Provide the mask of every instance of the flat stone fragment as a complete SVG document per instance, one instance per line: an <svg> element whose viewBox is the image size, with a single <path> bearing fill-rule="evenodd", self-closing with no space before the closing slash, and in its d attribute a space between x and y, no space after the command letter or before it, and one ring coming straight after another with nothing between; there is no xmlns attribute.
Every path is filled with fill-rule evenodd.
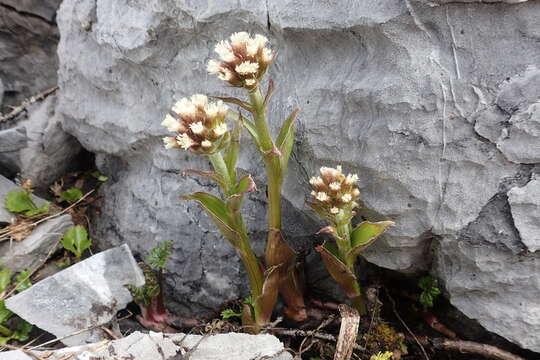
<svg viewBox="0 0 540 360"><path fill-rule="evenodd" d="M70 215L63 215L58 217L45 221L32 230L31 234L23 240L19 242L12 242L6 241L0 244L0 262L4 268L8 268L15 272L30 268L39 263L45 261L47 254L54 252L53 247L59 246L59 241L67 229L74 226Z"/></svg>
<svg viewBox="0 0 540 360"><path fill-rule="evenodd" d="M122 309L133 299L125 285L143 286L144 282L143 274L132 255L128 246L124 245L101 252L33 285L28 289L6 300L6 307L22 318L40 328L60 337L72 334L78 331L106 323L113 319L118 310ZM99 341L105 337L103 333L99 328L63 339L64 344L72 346Z"/></svg>
<svg viewBox="0 0 540 360"><path fill-rule="evenodd" d="M237 333L218 334L209 336L177 334L167 334L151 332L147 334L139 332L134 332L127 337L107 343L99 343L61 349L47 356L48 360L71 359L85 360L94 359L125 359L138 360L161 359L167 360L187 358L189 352L189 360L255 360L259 359L272 360L291 360L293 356L286 352L282 343L275 336L267 334L254 335ZM0 353L0 360L24 360L33 358L18 350ZM35 355L45 355L45 352L35 352Z"/></svg>
<svg viewBox="0 0 540 360"><path fill-rule="evenodd" d="M511 208L512 215L515 225L519 232L522 241L527 247L529 251L534 252L540 249L540 181L536 179L531 181L523 187L513 187L508 193L508 198Z"/></svg>

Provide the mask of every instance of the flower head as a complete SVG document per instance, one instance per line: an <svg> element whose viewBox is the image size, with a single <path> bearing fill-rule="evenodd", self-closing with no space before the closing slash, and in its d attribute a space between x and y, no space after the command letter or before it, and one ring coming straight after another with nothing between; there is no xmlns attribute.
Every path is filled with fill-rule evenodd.
<svg viewBox="0 0 540 360"><path fill-rule="evenodd" d="M217 75L220 79L228 82L235 87L244 87L250 90L255 89L262 78L274 57L273 51L266 47L268 40L265 36L258 34L252 36L246 32L238 32L231 35L229 40L220 41L215 47L215 51L219 57L219 61L214 60L210 60L207 65L207 72Z"/></svg>
<svg viewBox="0 0 540 360"><path fill-rule="evenodd" d="M174 148L180 148L200 154L209 154L222 149L228 143L230 136L227 126L224 120L228 111L228 106L221 101L214 102L210 102L205 95L196 94L188 98L184 98L175 103L172 109L174 115L168 114L161 124L166 127L168 131L177 133L175 137L167 137L163 138L164 144L167 149Z"/></svg>
<svg viewBox="0 0 540 360"><path fill-rule="evenodd" d="M320 167L320 176L315 176L311 178L309 182L313 189L311 195L316 204L324 209L333 216L338 215L342 209L350 213L358 204L354 201L359 197L360 192L356 186L359 177L355 174L344 175L340 165L335 168L325 167Z"/></svg>

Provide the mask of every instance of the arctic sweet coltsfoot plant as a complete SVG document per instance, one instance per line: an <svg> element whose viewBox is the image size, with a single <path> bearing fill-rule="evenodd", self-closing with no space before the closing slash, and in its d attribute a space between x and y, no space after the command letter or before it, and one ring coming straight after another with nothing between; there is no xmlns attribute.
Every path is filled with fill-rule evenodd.
<svg viewBox="0 0 540 360"><path fill-rule="evenodd" d="M314 176L309 181L313 189L311 193L312 200L307 203L317 214L329 222L329 226L323 228L320 232L329 234L335 239L335 244L327 242L315 249L321 254L325 266L332 277L344 290L351 303L362 315L367 313L366 302L355 274L354 266L358 255L380 235L395 224L391 221L372 222L366 221L362 222L353 228L351 222L356 213L354 209L360 206L356 201L361 193L357 187L358 176L354 174L343 174L341 165L336 168L322 167L319 176Z"/></svg>
<svg viewBox="0 0 540 360"><path fill-rule="evenodd" d="M231 131L225 121L229 108L223 101L210 102L206 96L197 94L188 99L184 98L177 102L162 123L171 132L177 133L172 137L165 137L163 141L167 149L176 148L192 152L208 159L213 167L213 171L188 170L184 172L205 177L217 183L220 187L222 194L221 198L205 192L198 192L180 197L186 200L195 200L202 206L221 233L233 246L240 257L247 272L251 291L250 301L245 304L242 316L243 323L255 332L269 322L277 299L278 278L274 268L270 268L265 271L259 262L251 246L240 210L246 193L257 190L250 174L238 179L236 170L241 126Z"/></svg>
<svg viewBox="0 0 540 360"><path fill-rule="evenodd" d="M295 135L294 121L298 110L294 110L282 125L278 135L274 140L271 135L266 114L267 106L273 91L273 82L269 79L267 91L264 97L261 90L262 82L267 70L274 59L275 54L266 46L268 41L266 37L259 34L252 36L246 32L238 32L231 35L230 39L219 42L215 47L215 51L219 56L220 60L209 60L207 68L208 72L227 82L234 87L243 88L248 96L248 100L244 101L237 98L218 98L224 101L238 105L252 115L252 120L239 116L243 125L248 131L255 145L265 164L268 183L268 236L265 253L265 262L267 267L276 269L279 276L279 290L287 306L285 310L286 315L294 320L301 321L307 318L303 293L303 284L300 273L296 265L296 254L284 240L281 221L281 188L285 177Z"/></svg>

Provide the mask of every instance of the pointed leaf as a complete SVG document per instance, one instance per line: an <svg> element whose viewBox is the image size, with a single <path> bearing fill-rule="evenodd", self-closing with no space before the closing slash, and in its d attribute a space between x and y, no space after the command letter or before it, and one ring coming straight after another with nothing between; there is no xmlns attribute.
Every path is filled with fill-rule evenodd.
<svg viewBox="0 0 540 360"><path fill-rule="evenodd" d="M221 100L225 102L234 104L239 106L243 108L248 111L253 112L253 108L247 103L246 103L239 99L232 97L225 97L211 96L211 98L213 98Z"/></svg>
<svg viewBox="0 0 540 360"><path fill-rule="evenodd" d="M250 192L256 191L256 186L250 174L245 176L243 176L232 191L232 195L226 200L226 204L227 208L232 213L239 211L243 202L245 193Z"/></svg>
<svg viewBox="0 0 540 360"><path fill-rule="evenodd" d="M263 106L265 109L267 105L271 96L272 96L274 89L274 84L273 79L270 78L268 82L268 86L267 91L263 102Z"/></svg>
<svg viewBox="0 0 540 360"><path fill-rule="evenodd" d="M236 182L237 176L236 169L238 157L240 141L242 128L243 126L242 122L239 122L237 126L231 131L231 136L230 145L225 149L223 157L229 173L232 182Z"/></svg>
<svg viewBox="0 0 540 360"><path fill-rule="evenodd" d="M13 314L11 311L6 308L4 300L0 300L0 325L2 324L10 318Z"/></svg>
<svg viewBox="0 0 540 360"><path fill-rule="evenodd" d="M241 116L240 119L243 125L248 131L252 138L255 143L256 147L257 148L259 152L261 152L260 147L260 143L258 134L255 123L254 122L246 118Z"/></svg>
<svg viewBox="0 0 540 360"><path fill-rule="evenodd" d="M31 198L31 194L25 190L13 190L8 193L5 199L4 204L5 208L9 211L15 213L19 213L37 208Z"/></svg>
<svg viewBox="0 0 540 360"><path fill-rule="evenodd" d="M270 321L275 304L276 304L279 291L280 279L281 277L279 269L280 266L271 266L265 273L265 279L263 285L262 294L256 298L256 305L259 309L259 319L257 319L259 324L265 324Z"/></svg>
<svg viewBox="0 0 540 360"><path fill-rule="evenodd" d="M324 264L333 279L342 287L349 298L354 298L361 295L356 277L338 257L333 253L335 249L324 243L322 246L318 246L316 249L321 255Z"/></svg>
<svg viewBox="0 0 540 360"><path fill-rule="evenodd" d="M213 171L205 171L190 169L182 171L182 176L186 176L188 174L192 174L206 178L211 180L217 183L222 188L226 188L226 184L224 179L222 175L217 173Z"/></svg>
<svg viewBox="0 0 540 360"><path fill-rule="evenodd" d="M383 233L390 227L394 225L395 223L391 221L387 221L375 222L364 221L355 228L351 234L351 244L352 248L349 251L347 255L353 261L358 256L360 252L366 248L379 236Z"/></svg>
<svg viewBox="0 0 540 360"><path fill-rule="evenodd" d="M0 293L1 293L5 290L6 290L9 285L11 281L12 271L9 269L4 269L0 270Z"/></svg>
<svg viewBox="0 0 540 360"><path fill-rule="evenodd" d="M292 133L292 137L294 140L294 121L300 109L296 109L291 112L291 113L287 119L286 119L281 128L277 138L276 139L276 145L283 153L282 148L283 144L286 142L287 138L290 138Z"/></svg>
<svg viewBox="0 0 540 360"><path fill-rule="evenodd" d="M224 201L211 194L199 192L179 197L184 200L196 200L205 210L214 224L216 225L224 237L228 239L235 247L239 247L240 235L235 229L234 223L230 216L229 212Z"/></svg>

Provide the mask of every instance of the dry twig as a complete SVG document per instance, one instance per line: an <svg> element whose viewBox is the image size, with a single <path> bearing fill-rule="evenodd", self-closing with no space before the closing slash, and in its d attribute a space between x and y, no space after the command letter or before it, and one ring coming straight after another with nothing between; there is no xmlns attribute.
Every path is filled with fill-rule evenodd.
<svg viewBox="0 0 540 360"><path fill-rule="evenodd" d="M276 329L271 329L273 334L285 336L298 337L311 337L332 342L337 343L337 340L335 336L330 334L312 331L301 330L297 329L286 329L274 328ZM365 351L365 348L355 343L353 347L356 350Z"/></svg>
<svg viewBox="0 0 540 360"><path fill-rule="evenodd" d="M344 304L339 304L339 310L342 318L341 321L341 325L336 347L336 351L334 356L334 360L349 360L352 355L354 344L355 346L359 326L360 316L356 310Z"/></svg>
<svg viewBox="0 0 540 360"><path fill-rule="evenodd" d="M525 360L521 357L513 354L490 345L461 340L453 340L441 338L432 339L433 344L436 349L451 351L456 351L462 353L480 355L489 358L499 360Z"/></svg>
<svg viewBox="0 0 540 360"><path fill-rule="evenodd" d="M16 117L30 106L38 101L44 100L45 98L60 88L56 85L52 87L33 96L29 98L24 100L20 106L14 107L12 111L7 114L0 117L0 123L7 121Z"/></svg>

